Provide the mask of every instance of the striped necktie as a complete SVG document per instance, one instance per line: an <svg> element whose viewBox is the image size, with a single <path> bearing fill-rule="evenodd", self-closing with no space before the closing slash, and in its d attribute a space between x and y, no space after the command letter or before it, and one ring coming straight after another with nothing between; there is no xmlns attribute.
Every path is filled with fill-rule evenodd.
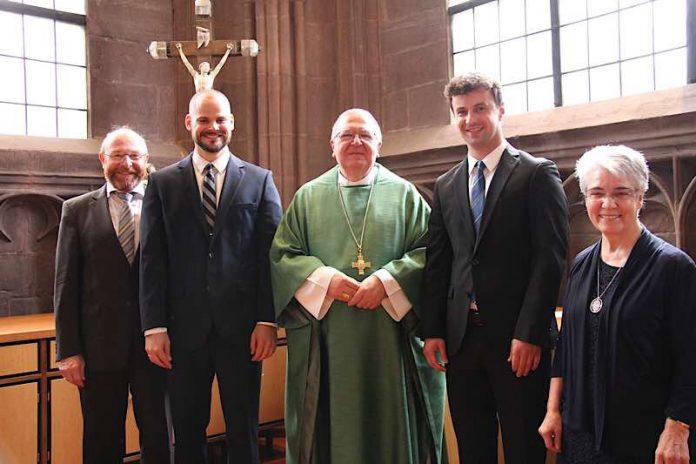
<svg viewBox="0 0 696 464"><path fill-rule="evenodd" d="M471 187L471 209L475 231L478 236L480 227L485 200L485 179L484 174L485 164L479 160L476 164L477 174Z"/></svg>
<svg viewBox="0 0 696 464"><path fill-rule="evenodd" d="M129 263L132 264L135 254L135 229L134 218L130 206L130 202L132 197L132 193L120 192L114 192L121 202L121 205L118 218L118 227L117 236L124 253Z"/></svg>
<svg viewBox="0 0 696 464"><path fill-rule="evenodd" d="M215 222L217 200L216 199L216 178L215 174L216 170L213 164L209 163L205 167L203 172L204 176L202 190L202 204L205 217L209 230L209 234L212 235Z"/></svg>

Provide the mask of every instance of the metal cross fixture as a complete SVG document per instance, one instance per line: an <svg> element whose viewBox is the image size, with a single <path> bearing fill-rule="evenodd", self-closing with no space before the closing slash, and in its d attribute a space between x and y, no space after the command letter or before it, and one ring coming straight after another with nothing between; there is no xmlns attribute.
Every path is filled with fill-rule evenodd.
<svg viewBox="0 0 696 464"><path fill-rule="evenodd" d="M212 88L214 80L229 56L243 56L254 57L258 55L260 49L258 43L254 39L236 40L213 40L213 17L211 0L195 0L194 8L196 28L196 41L152 41L147 50L154 59L165 59L178 56L182 61L193 78L196 91ZM198 72L190 63L187 56L193 56L197 58L198 66ZM222 57L216 67L211 70L210 62L212 57Z"/></svg>

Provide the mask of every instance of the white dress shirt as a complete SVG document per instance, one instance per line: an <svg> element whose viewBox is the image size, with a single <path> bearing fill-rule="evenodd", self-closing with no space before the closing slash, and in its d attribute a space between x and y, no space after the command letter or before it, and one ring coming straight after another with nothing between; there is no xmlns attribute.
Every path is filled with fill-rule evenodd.
<svg viewBox="0 0 696 464"><path fill-rule="evenodd" d="M485 166L484 174L485 182L485 193L487 194L497 166L507 145L507 141L503 140L501 144L494 149L481 160ZM471 198L471 189L478 173L475 164L479 161L469 154L467 155L468 161L469 185L469 198Z"/></svg>
<svg viewBox="0 0 696 464"><path fill-rule="evenodd" d="M298 302L311 314L320 321L327 313L334 300L327 295L329 285L334 275L340 271L332 267L322 265L309 275L305 281L296 291L294 295ZM381 303L388 315L395 321L400 321L410 310L412 306L405 293L393 276L386 269L379 269L373 275L380 279L385 289L387 296ZM347 179L339 172L339 186L371 185L377 169L373 168L364 178L357 181L351 181Z"/></svg>
<svg viewBox="0 0 696 464"><path fill-rule="evenodd" d="M227 166L230 159L230 153L228 150L224 150L222 154L214 161L212 163L215 168L216 203L219 205L220 197L225 178ZM204 178L204 169L210 162L203 158L194 151L192 158L196 182L202 199L202 197Z"/></svg>

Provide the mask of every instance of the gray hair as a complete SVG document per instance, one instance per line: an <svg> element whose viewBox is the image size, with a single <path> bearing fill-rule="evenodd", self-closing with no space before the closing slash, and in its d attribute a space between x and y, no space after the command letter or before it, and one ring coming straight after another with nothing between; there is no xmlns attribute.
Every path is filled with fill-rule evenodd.
<svg viewBox="0 0 696 464"><path fill-rule="evenodd" d="M337 136L340 131L339 129L342 122L349 114L358 114L364 118L367 123L373 127L373 132L376 137L377 142L381 143L382 137L381 129L377 121L369 111L359 108L351 108L341 113L336 120L332 128L330 141L332 140Z"/></svg>
<svg viewBox="0 0 696 464"><path fill-rule="evenodd" d="M578 179L581 191L585 195L587 190L587 178L588 174L598 168L604 169L613 176L626 179L637 189L644 193L649 189L649 169L643 153L623 145L602 145L593 148L583 154L576 163L575 175Z"/></svg>
<svg viewBox="0 0 696 464"><path fill-rule="evenodd" d="M120 126L113 129L106 135L101 144L100 149L100 153L106 154L106 151L118 137L125 136L129 137L141 143L147 152L147 145L145 139L138 133L132 129L128 126L124 125L125 126Z"/></svg>

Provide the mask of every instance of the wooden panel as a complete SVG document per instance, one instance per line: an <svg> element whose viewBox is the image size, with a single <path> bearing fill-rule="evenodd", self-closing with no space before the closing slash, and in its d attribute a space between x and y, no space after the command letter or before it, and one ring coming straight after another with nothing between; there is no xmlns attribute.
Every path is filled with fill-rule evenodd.
<svg viewBox="0 0 696 464"><path fill-rule="evenodd" d="M139 433L135 419L133 409L133 402L132 397L129 393L128 403L128 407L126 419L126 454L134 453L139 451Z"/></svg>
<svg viewBox="0 0 696 464"><path fill-rule="evenodd" d="M50 426L51 432L51 464L82 464L82 458L82 419L78 389L63 379L51 380L51 422Z"/></svg>
<svg viewBox="0 0 696 464"><path fill-rule="evenodd" d="M63 379L51 380L51 425L52 447L52 464L80 464L82 460L81 454L82 432L82 418L80 406L78 389ZM126 454L133 453L139 451L139 435L132 408L132 399L129 394L128 408L126 422Z"/></svg>
<svg viewBox="0 0 696 464"><path fill-rule="evenodd" d="M38 401L38 383L29 383L20 385L8 386L0 388L0 439L0 461L4 464L36 464L37 454Z"/></svg>
<svg viewBox="0 0 696 464"><path fill-rule="evenodd" d="M259 423L261 424L284 419L284 396L287 355L287 346L280 346L271 358L267 359L263 364L260 400Z"/></svg>
<svg viewBox="0 0 696 464"><path fill-rule="evenodd" d="M28 342L30 343L16 345L0 346L0 376L25 373L38 371L38 342Z"/></svg>
<svg viewBox="0 0 696 464"><path fill-rule="evenodd" d="M262 378L260 400L259 423L269 422L284 419L284 393L287 350L286 346L280 346L272 357L263 363ZM212 385L211 406L211 419L206 431L209 436L225 433L225 425L219 393L217 379L215 378Z"/></svg>
<svg viewBox="0 0 696 464"><path fill-rule="evenodd" d="M445 431L445 437L449 461L449 464L459 464L458 448L448 403L446 404ZM502 435L499 429L498 440L498 464L505 464L504 452L502 442ZM545 464L555 464L555 454L548 451Z"/></svg>
<svg viewBox="0 0 696 464"><path fill-rule="evenodd" d="M210 421L206 431L208 436L220 434L225 434L225 423L221 405L217 378L214 378L212 387L211 404L211 410Z"/></svg>
<svg viewBox="0 0 696 464"><path fill-rule="evenodd" d="M39 339L44 338L50 338L55 336L55 329L54 316L51 312L46 314L40 314L24 316L20 316L0 317L0 343Z"/></svg>
<svg viewBox="0 0 696 464"><path fill-rule="evenodd" d="M57 369L56 362L56 341L52 339L49 343L49 369Z"/></svg>
<svg viewBox="0 0 696 464"><path fill-rule="evenodd" d="M447 452L449 460L449 464L459 464L458 449L450 412L448 402L446 402L445 411L445 437L447 448Z"/></svg>

